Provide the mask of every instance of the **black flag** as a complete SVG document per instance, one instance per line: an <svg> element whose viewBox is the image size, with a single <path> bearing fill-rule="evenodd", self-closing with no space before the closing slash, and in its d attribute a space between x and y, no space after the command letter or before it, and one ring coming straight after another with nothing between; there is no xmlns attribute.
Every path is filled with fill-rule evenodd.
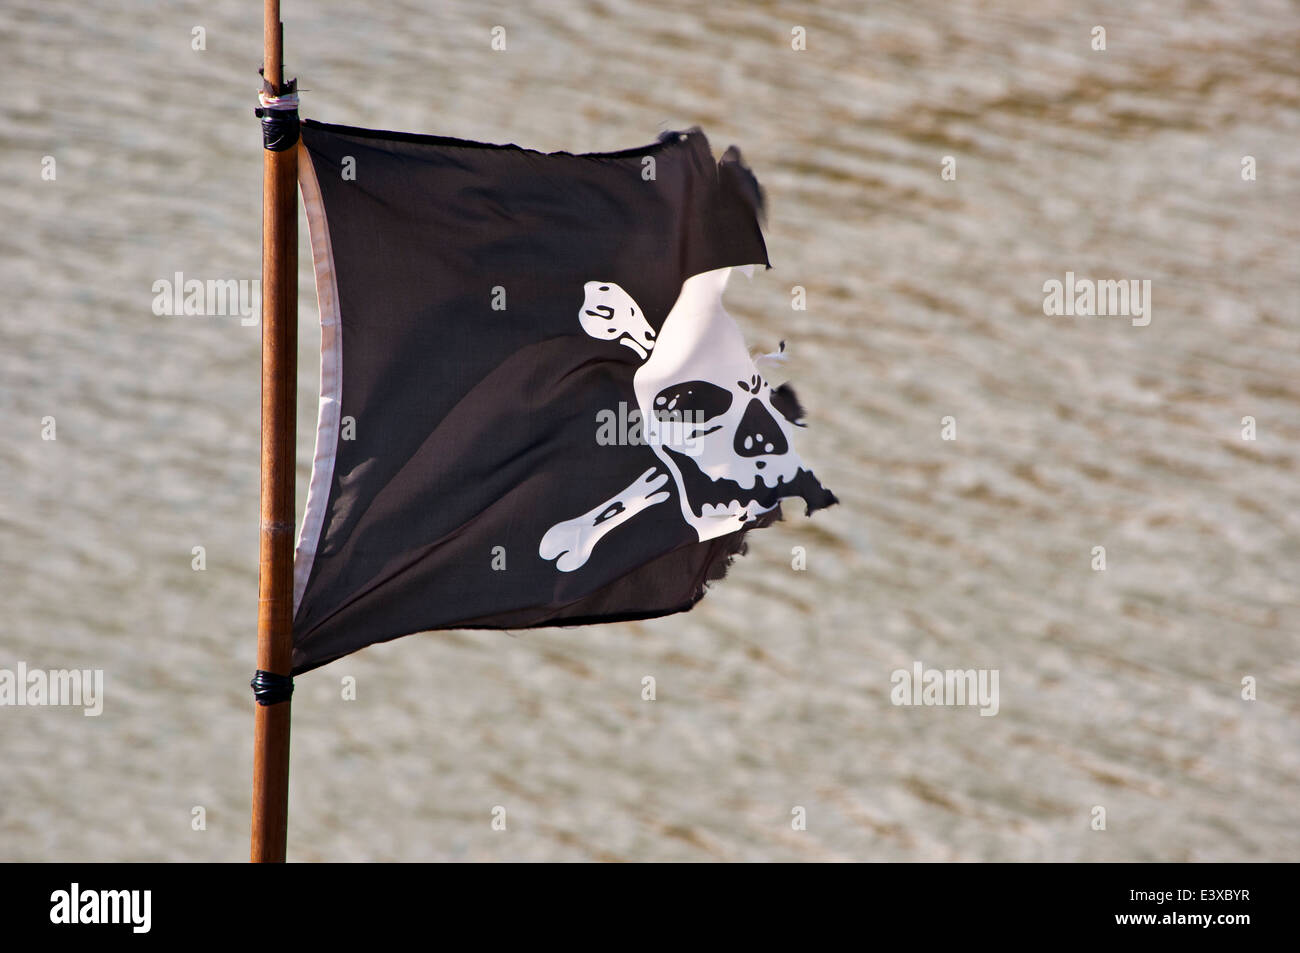
<svg viewBox="0 0 1300 953"><path fill-rule="evenodd" d="M322 391L315 461L296 555L293 669L300 674L370 644L429 629L518 628L647 618L689 609L741 548L744 532L778 517L781 497L802 496L809 512L836 502L798 457L792 439L802 411L788 387L769 385L721 302L731 268L768 264L759 222L759 186L733 147L716 163L701 131L665 134L653 145L616 153L577 155L308 123L303 123L299 172L310 231L322 325Z"/></svg>

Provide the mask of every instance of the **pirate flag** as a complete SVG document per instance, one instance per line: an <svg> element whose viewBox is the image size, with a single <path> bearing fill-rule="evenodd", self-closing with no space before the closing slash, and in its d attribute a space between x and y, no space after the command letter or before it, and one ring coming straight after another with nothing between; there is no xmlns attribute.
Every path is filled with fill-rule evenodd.
<svg viewBox="0 0 1300 953"><path fill-rule="evenodd" d="M308 123L303 123L299 173L310 233L322 327L321 398L314 465L295 559L294 675L372 644L423 630L571 625L654 617L689 609L739 551L745 531L778 518L781 498L802 497L809 513L836 502L797 455L793 439L802 411L788 386L773 386L754 362L721 299L731 269L769 262L759 226L760 190L734 146L717 163L702 132L669 133L647 147L606 154L541 153L516 147Z"/></svg>

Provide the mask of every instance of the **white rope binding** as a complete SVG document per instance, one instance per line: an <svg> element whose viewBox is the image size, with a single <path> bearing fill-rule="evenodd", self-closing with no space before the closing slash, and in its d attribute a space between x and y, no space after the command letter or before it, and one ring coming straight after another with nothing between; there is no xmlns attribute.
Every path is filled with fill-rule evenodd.
<svg viewBox="0 0 1300 953"><path fill-rule="evenodd" d="M270 96L263 90L258 93L259 102L262 108L273 110L297 110L299 105L298 93L294 92L278 96Z"/></svg>

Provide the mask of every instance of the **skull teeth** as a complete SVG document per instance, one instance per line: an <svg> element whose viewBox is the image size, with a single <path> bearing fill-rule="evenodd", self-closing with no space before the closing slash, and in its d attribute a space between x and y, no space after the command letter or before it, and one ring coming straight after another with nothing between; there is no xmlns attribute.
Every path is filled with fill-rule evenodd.
<svg viewBox="0 0 1300 953"><path fill-rule="evenodd" d="M706 518L717 518L728 517L738 515L742 509L741 503L737 500L733 500L729 503L724 503L715 505L706 503L702 505L701 515Z"/></svg>
<svg viewBox="0 0 1300 953"><path fill-rule="evenodd" d="M663 447L666 454L676 465L680 479L680 486L688 506L699 518L749 518L772 508L776 501L773 490L786 483L795 484L796 475L765 474L761 477L749 473L748 486L731 478L711 478L701 470L694 459L669 447Z"/></svg>

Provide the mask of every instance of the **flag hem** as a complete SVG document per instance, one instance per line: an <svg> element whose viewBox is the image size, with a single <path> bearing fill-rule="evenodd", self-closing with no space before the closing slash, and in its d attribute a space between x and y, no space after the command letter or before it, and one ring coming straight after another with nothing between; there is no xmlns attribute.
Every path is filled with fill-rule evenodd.
<svg viewBox="0 0 1300 953"><path fill-rule="evenodd" d="M402 630L393 634L385 634L362 646L326 657L304 661L300 645L295 645L292 675L297 677L370 647L410 636L453 631L503 631L507 633L548 628L571 628L635 621L649 621L691 611L702 601L711 584L724 578L737 557L746 554L748 532L784 519L779 505L738 531L704 542L713 551L695 576L691 592L687 600L670 606L646 610L628 610L610 614L598 612L585 616L559 616L567 607L600 595L619 583L618 579L611 580L595 591L553 606L551 614L536 620L503 624L499 622L483 623L473 619L451 625ZM690 542L661 555L661 559L702 543Z"/></svg>
<svg viewBox="0 0 1300 953"><path fill-rule="evenodd" d="M327 508L336 460L340 423L342 387L342 329L335 266L323 199L309 152L300 139L298 146L298 177L308 224L321 329L320 395L315 450L304 515L295 549L293 610L295 617L304 595L314 562Z"/></svg>
<svg viewBox="0 0 1300 953"><path fill-rule="evenodd" d="M689 142L694 136L703 143L711 158L712 154L708 139L699 125L685 129L664 131L654 142L619 150L575 153L565 150L548 152L512 143L491 143L438 135L362 128L323 122L311 119L302 119L302 126L319 129L334 135L384 142L460 148L478 150L515 152L537 157L563 157L598 160L649 155L677 144Z"/></svg>

